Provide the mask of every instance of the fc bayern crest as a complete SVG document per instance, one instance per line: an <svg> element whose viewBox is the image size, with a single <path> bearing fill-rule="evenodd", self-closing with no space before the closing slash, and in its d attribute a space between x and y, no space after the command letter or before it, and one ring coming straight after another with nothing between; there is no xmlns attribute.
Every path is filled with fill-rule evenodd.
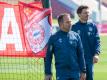
<svg viewBox="0 0 107 80"><path fill-rule="evenodd" d="M28 28L27 33L27 37L29 44L31 48L34 53L37 53L43 49L46 45L49 39L50 35L50 25L48 21L48 17L46 17L43 19L38 23L32 23L30 26L30 28Z"/></svg>
<svg viewBox="0 0 107 80"><path fill-rule="evenodd" d="M92 27L89 27L89 31L91 32L93 30Z"/></svg>

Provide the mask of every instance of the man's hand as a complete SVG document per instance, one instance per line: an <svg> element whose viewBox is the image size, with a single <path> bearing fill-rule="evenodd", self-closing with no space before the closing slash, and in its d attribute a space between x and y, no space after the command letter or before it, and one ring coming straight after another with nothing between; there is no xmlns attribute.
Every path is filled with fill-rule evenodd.
<svg viewBox="0 0 107 80"><path fill-rule="evenodd" d="M52 80L52 75L45 75L45 79L43 80Z"/></svg>
<svg viewBox="0 0 107 80"><path fill-rule="evenodd" d="M80 80L86 80L86 73L81 73L80 76Z"/></svg>
<svg viewBox="0 0 107 80"><path fill-rule="evenodd" d="M93 57L93 63L98 63L99 59L99 55L98 54L94 54L96 55Z"/></svg>

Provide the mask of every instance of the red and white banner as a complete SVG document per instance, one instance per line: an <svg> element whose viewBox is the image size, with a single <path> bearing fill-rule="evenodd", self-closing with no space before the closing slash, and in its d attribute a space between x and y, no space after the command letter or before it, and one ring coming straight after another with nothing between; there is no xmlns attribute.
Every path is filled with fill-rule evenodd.
<svg viewBox="0 0 107 80"><path fill-rule="evenodd" d="M16 56L29 57L45 57L46 49L46 45L49 39L51 32L51 9L46 9L42 8L42 6L39 7L34 5L33 3L29 4L24 3L20 2L19 3L18 5L12 5L5 3L0 3L0 21L0 56L13 56L18 57ZM42 4L38 3L34 3L40 5Z"/></svg>

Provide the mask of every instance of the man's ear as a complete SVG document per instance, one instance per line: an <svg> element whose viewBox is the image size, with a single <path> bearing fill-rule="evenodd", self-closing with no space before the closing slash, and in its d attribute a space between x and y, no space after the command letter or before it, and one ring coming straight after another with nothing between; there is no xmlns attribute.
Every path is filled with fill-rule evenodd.
<svg viewBox="0 0 107 80"><path fill-rule="evenodd" d="M60 21L59 26L62 26L63 23L61 22Z"/></svg>
<svg viewBox="0 0 107 80"><path fill-rule="evenodd" d="M78 16L79 18L81 14L79 12Z"/></svg>

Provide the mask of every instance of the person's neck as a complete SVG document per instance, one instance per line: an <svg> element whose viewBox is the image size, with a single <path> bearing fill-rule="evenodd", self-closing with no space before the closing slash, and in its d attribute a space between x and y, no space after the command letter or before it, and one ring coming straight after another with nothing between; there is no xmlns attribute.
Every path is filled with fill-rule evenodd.
<svg viewBox="0 0 107 80"><path fill-rule="evenodd" d="M83 20L80 19L80 22L83 23L87 23L87 21Z"/></svg>
<svg viewBox="0 0 107 80"><path fill-rule="evenodd" d="M61 31L65 32L66 33L70 31L62 29L61 29Z"/></svg>

